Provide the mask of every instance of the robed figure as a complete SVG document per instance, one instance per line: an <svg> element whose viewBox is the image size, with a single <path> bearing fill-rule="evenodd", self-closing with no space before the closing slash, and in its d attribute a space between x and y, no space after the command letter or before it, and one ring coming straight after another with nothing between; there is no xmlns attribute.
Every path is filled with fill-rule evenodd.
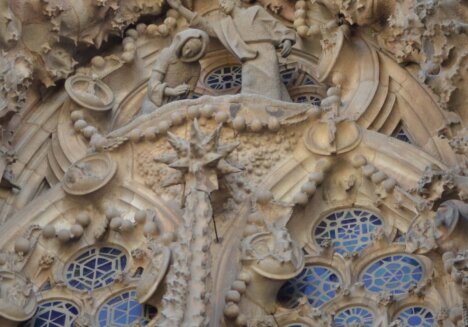
<svg viewBox="0 0 468 327"><path fill-rule="evenodd" d="M210 21L182 6L179 0L168 0L169 5L180 12L189 21L191 26L204 30L211 36L218 38L227 50L242 63L242 94L256 94L279 100L290 101L290 97L280 77L278 58L276 52L276 48L282 48L281 55L286 58L290 53L292 46L295 42L296 38L295 32L285 26L262 7L256 5L245 8L240 7L237 0L219 0L220 8L225 16L215 21Z"/></svg>

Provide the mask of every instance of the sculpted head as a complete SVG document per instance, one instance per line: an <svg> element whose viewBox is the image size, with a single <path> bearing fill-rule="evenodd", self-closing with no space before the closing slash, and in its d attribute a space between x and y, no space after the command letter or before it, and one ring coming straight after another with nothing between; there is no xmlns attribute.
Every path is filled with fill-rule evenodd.
<svg viewBox="0 0 468 327"><path fill-rule="evenodd" d="M218 0L219 2L219 6L220 8L224 13L229 15L234 9L237 5L237 0Z"/></svg>
<svg viewBox="0 0 468 327"><path fill-rule="evenodd" d="M182 59L190 59L198 55L202 49L203 46L202 42L200 38L191 38L186 42L182 48L181 55Z"/></svg>

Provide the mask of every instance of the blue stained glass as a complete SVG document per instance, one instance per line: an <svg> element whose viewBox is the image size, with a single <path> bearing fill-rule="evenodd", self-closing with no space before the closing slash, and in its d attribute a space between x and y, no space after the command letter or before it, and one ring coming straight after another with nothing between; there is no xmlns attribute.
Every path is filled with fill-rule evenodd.
<svg viewBox="0 0 468 327"><path fill-rule="evenodd" d="M233 65L231 66L225 66L217 69L210 73L206 79L206 83L211 89L218 90L223 90L223 91L235 88L241 86L242 82L242 67L239 65Z"/></svg>
<svg viewBox="0 0 468 327"><path fill-rule="evenodd" d="M67 265L65 276L70 287L80 290L91 290L103 287L113 282L116 274L125 270L127 259L126 255L120 249L109 247L104 247L100 248L92 248L79 255Z"/></svg>
<svg viewBox="0 0 468 327"><path fill-rule="evenodd" d="M378 260L369 265L364 271L361 278L367 290L376 293L384 291L394 295L403 294L413 285L418 283L423 277L423 267L419 261L411 257L404 255L391 255Z"/></svg>
<svg viewBox="0 0 468 327"><path fill-rule="evenodd" d="M313 307L319 307L332 299L336 296L336 288L341 284L341 279L336 271L324 266L312 265L304 268L304 270L296 277L286 282L281 288L278 293L277 298L282 305L286 307L292 308L298 305L300 299L305 296Z"/></svg>
<svg viewBox="0 0 468 327"><path fill-rule="evenodd" d="M97 315L100 327L125 327L136 323L140 323L143 326L148 324L150 320L154 318L157 313L157 309L149 305L140 304L136 299L136 291L130 291L118 295L106 302L99 310Z"/></svg>
<svg viewBox="0 0 468 327"><path fill-rule="evenodd" d="M327 239L331 239L334 248L337 253L343 254L349 252L360 252L369 245L371 238L371 234L379 227L383 225L383 221L376 215L370 212L360 209L347 209L332 213L320 221L313 232L317 243L320 244Z"/></svg>
<svg viewBox="0 0 468 327"><path fill-rule="evenodd" d="M307 103L318 106L321 104L321 100L318 96L314 95L300 95L293 98L293 102L298 103Z"/></svg>
<svg viewBox="0 0 468 327"><path fill-rule="evenodd" d="M361 307L350 307L339 312L334 318L334 322L336 327L344 327L355 326L370 327L373 325L374 319L374 314L369 310L365 308Z"/></svg>
<svg viewBox="0 0 468 327"><path fill-rule="evenodd" d="M40 303L36 312L35 316L33 317L27 322L21 325L23 327L68 327L73 325L73 322L79 314L79 310L76 306L69 302L63 301L56 300Z"/></svg>
<svg viewBox="0 0 468 327"><path fill-rule="evenodd" d="M280 74L281 79L284 85L289 88L290 87L293 85L297 78L298 73L297 73L296 69L292 68L293 69L289 69L281 71Z"/></svg>
<svg viewBox="0 0 468 327"><path fill-rule="evenodd" d="M423 307L417 306L406 308L406 309L399 313L396 320L400 320L404 327L410 327L414 326L421 327L431 327L437 325L434 318L434 314L428 309Z"/></svg>
<svg viewBox="0 0 468 327"><path fill-rule="evenodd" d="M317 83L315 81L310 75L306 74L304 80L302 84L305 85L316 85Z"/></svg>
<svg viewBox="0 0 468 327"><path fill-rule="evenodd" d="M410 136L409 135L404 126L400 123L391 136L398 139L404 142L411 144L413 143Z"/></svg>

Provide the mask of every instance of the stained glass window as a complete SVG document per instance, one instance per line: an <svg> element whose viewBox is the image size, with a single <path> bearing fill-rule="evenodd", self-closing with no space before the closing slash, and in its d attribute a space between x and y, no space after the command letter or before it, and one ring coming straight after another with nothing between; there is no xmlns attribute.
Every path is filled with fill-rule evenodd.
<svg viewBox="0 0 468 327"><path fill-rule="evenodd" d="M147 325L149 321L155 317L157 313L157 309L151 306L138 303L135 291L127 291L112 298L102 305L97 314L99 325L101 327L126 327L138 323L142 326Z"/></svg>
<svg viewBox="0 0 468 327"><path fill-rule="evenodd" d="M372 327L374 320L374 314L369 310L365 308L361 307L350 307L338 312L334 318L334 322L336 327L348 327L353 326Z"/></svg>
<svg viewBox="0 0 468 327"><path fill-rule="evenodd" d="M80 290L91 290L103 287L110 284L114 281L116 275L125 269L127 262L127 257L122 251L116 248L105 246L107 247L95 248L91 248L87 250L79 255L69 263L66 269L66 279L69 285L74 288Z"/></svg>
<svg viewBox="0 0 468 327"><path fill-rule="evenodd" d="M288 88L294 85L295 80L296 82L297 76L298 74L296 69L292 68L293 69L287 69L280 72L280 76L282 81L284 85Z"/></svg>
<svg viewBox="0 0 468 327"><path fill-rule="evenodd" d="M371 235L376 228L383 225L383 221L376 215L367 211L359 209L347 209L334 212L322 219L315 228L314 235L316 240L320 245L324 240L331 239L334 248L337 253L343 254L347 252L359 252L368 246L371 240Z"/></svg>
<svg viewBox="0 0 468 327"><path fill-rule="evenodd" d="M423 267L419 261L407 255L389 255L391 256L384 257L374 262L367 267L361 277L366 287L369 291L378 293L384 291L394 295L403 294L413 285L418 283L423 277Z"/></svg>
<svg viewBox="0 0 468 327"><path fill-rule="evenodd" d="M411 138L406 130L406 129L401 122L392 134L392 137L396 138L404 142L412 144Z"/></svg>
<svg viewBox="0 0 468 327"><path fill-rule="evenodd" d="M429 309L423 307L417 306L406 308L406 309L399 313L396 319L401 321L403 326L408 327L416 326L419 327L430 327L435 326L435 322L434 315Z"/></svg>
<svg viewBox="0 0 468 327"><path fill-rule="evenodd" d="M304 80L302 84L305 85L316 85L317 83L315 81L310 75L306 74Z"/></svg>
<svg viewBox="0 0 468 327"><path fill-rule="evenodd" d="M293 99L294 102L299 103L307 103L319 106L321 104L321 100L318 96L312 95L299 95Z"/></svg>
<svg viewBox="0 0 468 327"><path fill-rule="evenodd" d="M39 304L37 311L34 317L29 320L29 321L22 325L24 327L67 327L72 326L73 321L75 320L79 313L79 311L77 307L71 303L63 301L55 300L57 301L50 301L44 302Z"/></svg>
<svg viewBox="0 0 468 327"><path fill-rule="evenodd" d="M341 279L337 272L328 267L317 265L312 265L306 267L298 276L286 282L279 291L277 298L278 300L283 306L291 308L297 306L301 298L307 297L309 303L314 307L318 307L334 298L336 294L336 288L341 284Z"/></svg>
<svg viewBox="0 0 468 327"><path fill-rule="evenodd" d="M242 83L242 67L239 65L233 65L229 66L225 66L217 69L210 73L206 79L206 83L211 89L218 90L228 90L236 87L240 87Z"/></svg>

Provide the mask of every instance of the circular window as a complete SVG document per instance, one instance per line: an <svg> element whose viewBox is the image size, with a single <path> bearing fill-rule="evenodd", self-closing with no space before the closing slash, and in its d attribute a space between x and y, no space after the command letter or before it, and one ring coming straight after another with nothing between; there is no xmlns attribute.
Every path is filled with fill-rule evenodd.
<svg viewBox="0 0 468 327"><path fill-rule="evenodd" d="M359 252L368 246L371 240L371 235L377 227L383 226L383 220L376 215L368 211L360 209L347 209L333 212L321 220L315 228L314 233L315 239L319 245L326 240L332 240L333 247L337 253L343 254L349 252Z"/></svg>
<svg viewBox="0 0 468 327"><path fill-rule="evenodd" d="M304 268L304 270L296 277L286 282L281 288L278 293L277 299L283 306L291 308L296 306L299 304L299 300L305 296L313 307L318 307L334 298L336 294L336 288L340 285L341 280L337 272L327 267L318 265L312 265Z"/></svg>
<svg viewBox="0 0 468 327"><path fill-rule="evenodd" d="M350 307L339 312L334 318L334 322L336 327L360 326L365 327L372 327L374 320L374 314L366 308L360 307Z"/></svg>
<svg viewBox="0 0 468 327"><path fill-rule="evenodd" d="M58 300L53 301L49 301L45 302L39 304L37 311L34 317L27 322L20 326L27 327L55 327L72 326L73 321L76 319L79 313L79 309L73 304L69 302Z"/></svg>
<svg viewBox="0 0 468 327"><path fill-rule="evenodd" d="M417 306L413 306L405 309L398 314L396 320L400 320L403 326L407 326L409 327L413 326L424 327L431 327L435 325L434 314L428 309L424 307Z"/></svg>
<svg viewBox="0 0 468 327"><path fill-rule="evenodd" d="M394 295L403 294L413 285L421 281L423 277L423 267L419 261L407 255L392 255L390 256L384 257L370 264L364 271L361 278L367 290L376 293L382 292L384 291Z"/></svg>
<svg viewBox="0 0 468 327"><path fill-rule="evenodd" d="M114 281L116 275L125 269L127 262L127 256L119 249L113 247L105 246L106 247L94 248L90 248L76 256L67 266L66 269L65 276L68 283L71 287L80 290L92 290L100 288L110 284Z"/></svg>
<svg viewBox="0 0 468 327"><path fill-rule="evenodd" d="M321 104L321 100L318 96L310 94L303 94L305 95L300 95L294 98L293 101L296 103L307 103L318 106Z"/></svg>
<svg viewBox="0 0 468 327"><path fill-rule="evenodd" d="M229 65L231 66L226 66L216 69L209 74L206 79L206 83L208 87L214 90L226 91L241 86L242 82L242 67L239 65Z"/></svg>
<svg viewBox="0 0 468 327"><path fill-rule="evenodd" d="M97 314L98 326L103 327L124 327L131 326L138 323L142 326L147 325L149 321L155 317L157 313L157 309L149 305L139 303L136 298L136 291L129 291L118 295L110 299L102 305Z"/></svg>

